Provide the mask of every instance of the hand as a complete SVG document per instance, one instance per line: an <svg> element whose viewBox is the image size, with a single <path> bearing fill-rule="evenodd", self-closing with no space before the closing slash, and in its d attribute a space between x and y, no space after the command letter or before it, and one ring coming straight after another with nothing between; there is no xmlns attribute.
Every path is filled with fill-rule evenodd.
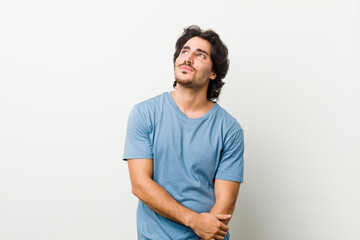
<svg viewBox="0 0 360 240"><path fill-rule="evenodd" d="M192 228L197 235L202 239L207 240L223 240L226 235L226 233L229 229L230 228L220 221L222 220L226 220L231 218L231 214L216 214L206 213L202 213L198 215L197 215L194 220L194 224Z"/></svg>

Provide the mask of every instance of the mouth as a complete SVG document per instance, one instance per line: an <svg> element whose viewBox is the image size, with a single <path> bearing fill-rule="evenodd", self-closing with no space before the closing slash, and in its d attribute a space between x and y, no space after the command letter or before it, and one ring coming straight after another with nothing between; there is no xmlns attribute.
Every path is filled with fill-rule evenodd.
<svg viewBox="0 0 360 240"><path fill-rule="evenodd" d="M181 65L180 64L179 68L184 71L190 72L195 71L195 69L189 66Z"/></svg>

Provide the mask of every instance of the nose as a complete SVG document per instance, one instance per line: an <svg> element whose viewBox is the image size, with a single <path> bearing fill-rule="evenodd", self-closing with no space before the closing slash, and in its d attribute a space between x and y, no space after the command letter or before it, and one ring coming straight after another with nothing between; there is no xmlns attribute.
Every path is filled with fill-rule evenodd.
<svg viewBox="0 0 360 240"><path fill-rule="evenodd" d="M188 53L185 57L184 61L185 65L192 65L193 63L193 54L192 53Z"/></svg>
<svg viewBox="0 0 360 240"><path fill-rule="evenodd" d="M190 61L186 60L184 62L185 67L186 66L191 66L192 64Z"/></svg>

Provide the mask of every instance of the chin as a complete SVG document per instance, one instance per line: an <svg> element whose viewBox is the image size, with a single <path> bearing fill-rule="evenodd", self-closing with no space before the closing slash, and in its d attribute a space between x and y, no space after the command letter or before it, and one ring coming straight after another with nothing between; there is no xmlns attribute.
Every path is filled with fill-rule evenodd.
<svg viewBox="0 0 360 240"><path fill-rule="evenodd" d="M183 82L179 81L181 82L177 81L178 84L182 86L187 86L188 87L192 85L191 82Z"/></svg>
<svg viewBox="0 0 360 240"><path fill-rule="evenodd" d="M179 83L184 83L191 82L191 79L187 76L183 74L182 75L178 76L180 75L175 76L175 80Z"/></svg>
<svg viewBox="0 0 360 240"><path fill-rule="evenodd" d="M178 84L185 85L191 85L192 84L192 80L190 79L181 78L177 78L175 79Z"/></svg>

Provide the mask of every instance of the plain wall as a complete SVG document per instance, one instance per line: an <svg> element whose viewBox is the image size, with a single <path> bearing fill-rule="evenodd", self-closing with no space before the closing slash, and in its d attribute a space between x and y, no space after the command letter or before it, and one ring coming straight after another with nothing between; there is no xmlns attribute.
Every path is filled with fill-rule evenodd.
<svg viewBox="0 0 360 240"><path fill-rule="evenodd" d="M172 57L176 40L184 27L194 24L217 31L228 46L231 65L219 103L238 119L245 131L245 181L242 186L230 228L232 240L360 240L360 83L360 37L359 2L354 0L304 1L285 0L219 1L36 1L1 1L0 7L0 240L45 240L136 239L136 211L137 199L132 195L127 167L122 157L128 113L134 104L166 91L172 91L173 73Z"/></svg>

